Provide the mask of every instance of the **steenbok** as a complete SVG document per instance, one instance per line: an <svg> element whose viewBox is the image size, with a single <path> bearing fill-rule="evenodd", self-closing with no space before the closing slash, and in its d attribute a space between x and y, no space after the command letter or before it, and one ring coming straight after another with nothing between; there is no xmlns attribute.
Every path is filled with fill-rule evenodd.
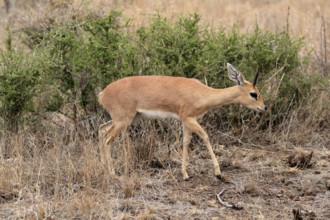
<svg viewBox="0 0 330 220"><path fill-rule="evenodd" d="M231 104L240 104L245 106L258 112L264 112L266 108L261 95L256 86L258 74L256 74L253 84L245 80L244 76L234 67L229 63L227 64L229 79L235 82L237 85L229 88L217 89L206 86L199 81L195 79L181 77L161 76L135 76L123 78L108 85L99 95L99 102L107 111L113 120L100 126L99 132L104 134L106 138L104 147L108 146L120 132L125 129L140 117L151 118L174 118L180 120L183 126L183 145L182 168L183 179L185 180L189 178L186 167L188 153L187 148L190 143L193 131L204 141L211 156L213 163L216 177L221 178L221 174L219 164L213 151L207 134L197 120L210 110ZM111 153L104 153L111 174L114 174L114 170L111 157Z"/></svg>

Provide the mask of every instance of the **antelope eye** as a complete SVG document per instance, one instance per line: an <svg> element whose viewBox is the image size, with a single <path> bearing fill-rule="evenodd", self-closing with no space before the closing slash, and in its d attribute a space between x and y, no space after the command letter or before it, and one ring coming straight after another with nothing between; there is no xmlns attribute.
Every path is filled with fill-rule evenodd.
<svg viewBox="0 0 330 220"><path fill-rule="evenodd" d="M250 92L250 96L254 98L256 101L258 98L258 97L257 93L253 92Z"/></svg>

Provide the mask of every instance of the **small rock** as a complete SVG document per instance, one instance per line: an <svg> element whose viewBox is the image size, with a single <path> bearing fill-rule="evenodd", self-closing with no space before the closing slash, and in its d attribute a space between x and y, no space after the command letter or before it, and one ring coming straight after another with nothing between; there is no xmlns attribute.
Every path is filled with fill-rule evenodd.
<svg viewBox="0 0 330 220"><path fill-rule="evenodd" d="M240 210L244 208L244 203L242 202L238 202L236 205L236 209Z"/></svg>
<svg viewBox="0 0 330 220"><path fill-rule="evenodd" d="M287 160L290 167L294 167L305 168L310 166L311 165L310 162L312 158L313 154L313 151L309 152L300 150L298 151L292 152L291 156L290 154Z"/></svg>

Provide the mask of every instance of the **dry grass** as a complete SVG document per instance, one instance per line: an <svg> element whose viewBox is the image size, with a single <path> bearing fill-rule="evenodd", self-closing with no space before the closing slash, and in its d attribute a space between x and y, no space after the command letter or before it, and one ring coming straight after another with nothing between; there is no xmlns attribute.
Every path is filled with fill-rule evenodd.
<svg viewBox="0 0 330 220"><path fill-rule="evenodd" d="M256 22L263 29L274 31L281 31L283 27L287 27L290 33L296 36L302 36L306 38L307 46L306 51L312 49L316 59L322 61L320 56L324 53L324 36L329 46L330 23L328 15L330 14L330 2L326 0L305 0L301 1L285 0L275 1L277 0L255 0L251 1L241 0L230 1L220 0L194 0L190 1L184 0L179 1L147 0L136 0L132 1L128 0L121 1L115 0L103 1L105 0L72 0L68 1L52 0L46 5L43 1L33 0L28 1L16 0L12 0L13 4L8 15L6 16L4 2L0 2L0 6L1 14L5 15L0 17L0 21L2 28L7 22L17 30L22 24L31 23L36 24L36 21L42 25L46 18L51 18L55 21L75 14L75 16L83 15L86 11L91 10L101 15L115 8L123 11L124 15L131 18L135 24L140 24L146 22L149 16L159 13L168 17L172 18L182 13L198 13L202 15L202 23L231 28L233 24L237 24L241 31L251 31ZM63 6L62 1L71 12L57 10ZM325 35L322 32L322 21L324 19ZM58 16L52 16L50 15L57 12ZM4 35L4 30L1 31L0 35ZM329 58L329 49L326 52Z"/></svg>
<svg viewBox="0 0 330 220"><path fill-rule="evenodd" d="M109 176L106 168L101 162L100 148L95 132L101 120L96 120L91 123L79 122L77 131L71 122L59 115L51 116L44 121L42 132L35 133L31 130L22 130L16 134L6 133L0 141L0 219L167 219L194 219L293 219L292 209L298 206L315 213L318 219L330 218L328 211L330 195L326 185L330 178L329 167L330 144L328 91L318 91L316 87L314 92L321 92L317 100L312 100L293 114L292 119L284 123L275 130L266 128L263 132L251 132L247 121L241 128L225 134L212 123L212 112L206 116L203 125L209 133L214 149L228 182L219 182L214 179L212 164L206 149L198 138L194 136L189 155L188 172L195 178L186 182L181 180L181 142L182 136L180 123L173 121L142 121L116 140L112 145L112 152L117 177ZM203 17L203 22L229 27L235 22L242 31L248 31L256 21L261 28L276 31L289 24L289 29L292 34L306 37L308 48L312 48L315 55L321 55L321 17L324 16L328 36L330 2L326 0L282 1L218 1L214 0L170 1L137 0L133 1L83 1L73 0L67 5L72 14L59 14L58 19L62 19L75 13L79 14L88 8L101 14L115 7L123 9L123 13L138 23L146 22L149 16L157 11L171 18L182 12L199 12ZM0 16L0 24L3 28L9 21L13 31L18 31L22 24L32 23L46 17L59 10L48 11L62 1L52 1L55 5L50 6L37 1L22 1L16 0L8 15ZM312 166L303 169L289 167L286 162L289 154L297 149L313 150ZM229 210L217 203L215 195L225 187L228 191L224 196L225 200L234 202L241 201L244 205L244 211ZM0 29L0 37L4 39L4 30ZM0 4L1 15L6 11ZM288 7L290 5L290 14L288 23ZM264 87L275 85L273 81ZM23 11L23 5L29 9Z"/></svg>
<svg viewBox="0 0 330 220"><path fill-rule="evenodd" d="M179 219L183 216L190 218L206 218L219 217L223 219L231 219L255 217L265 219L291 218L292 208L301 203L304 209L310 209L321 219L326 215L324 200L329 199L325 183L329 178L329 150L319 145L313 147L314 155L311 167L301 169L288 167L287 160L290 153L303 148L282 147L277 144L285 139L280 132L271 134L277 136L278 142L268 145L270 140L268 134L262 133L253 134L245 133L240 144L222 135L220 131L210 129L212 124L204 124L209 133L227 182L218 182L213 176L212 164L206 149L196 136L191 146L188 171L194 178L189 181L182 181L181 170L180 125L174 121L154 123L150 121L141 121L114 142L112 152L117 176L109 176L107 170L101 162L99 142L91 137L87 123L82 125L76 133L69 128L49 128L46 132L37 134L31 131L26 130L16 134L8 134L1 143L0 190L0 218L49 219L65 219L69 218L90 219L108 218L121 219L163 219L169 217ZM243 202L244 211L236 211L224 208L215 201L215 194L224 188L228 189L223 199L234 202ZM260 147L248 144L252 137L260 139ZM319 140L319 142L328 146L329 140ZM307 143L303 149L310 149ZM164 132L163 128L171 128Z"/></svg>

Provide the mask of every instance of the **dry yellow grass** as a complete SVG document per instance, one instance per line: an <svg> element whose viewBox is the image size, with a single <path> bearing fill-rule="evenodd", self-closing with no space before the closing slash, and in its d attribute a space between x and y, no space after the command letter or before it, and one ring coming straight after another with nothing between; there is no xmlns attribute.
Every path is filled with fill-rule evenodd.
<svg viewBox="0 0 330 220"><path fill-rule="evenodd" d="M230 1L222 0L181 0L177 1L173 0L104 0L73 0L67 1L55 0L51 0L49 5L55 5L61 2L65 2L73 10L92 10L102 14L114 9L122 10L124 15L131 18L137 25L147 21L149 16L159 13L170 18L175 17L180 14L194 13L196 12L202 15L202 23L229 28L236 23L241 31L247 31L252 30L256 22L263 29L274 31L280 31L289 24L289 30L292 35L305 37L309 48L313 48L318 53L320 50L322 32L322 16L326 25L326 34L329 45L330 23L329 17L330 11L330 1L326 0L302 0L298 1L292 0L251 0L253 1L241 0ZM0 6L2 26L9 18L13 21L19 22L25 19L34 19L44 13L49 13L49 7L43 1L33 0L28 1L18 0L12 0L12 7L9 14L6 15L3 1L0 2ZM43 17L39 17L40 23Z"/></svg>
<svg viewBox="0 0 330 220"><path fill-rule="evenodd" d="M158 13L171 18L183 13L199 13L202 17L204 24L210 24L214 26L228 27L229 28L236 23L241 31L247 31L252 30L254 26L257 22L261 29L273 31L282 31L284 26L285 28L289 22L289 32L295 36L301 36L305 37L309 48L319 51L321 42L322 16L326 22L327 37L330 33L330 18L328 17L330 13L330 1L324 0L304 0L300 1L288 0L255 0L251 1L243 0L228 1L224 0L181 0L177 1L173 0L169 1L163 0L137 0L131 1L127 0L121 1L113 0L111 1L97 0L89 4L89 7L94 10L102 10L107 11L114 8L117 8L123 11L125 16L132 17L134 22L139 23L143 23L149 15ZM74 5L78 5L82 2L76 0ZM327 39L329 44L329 37Z"/></svg>

